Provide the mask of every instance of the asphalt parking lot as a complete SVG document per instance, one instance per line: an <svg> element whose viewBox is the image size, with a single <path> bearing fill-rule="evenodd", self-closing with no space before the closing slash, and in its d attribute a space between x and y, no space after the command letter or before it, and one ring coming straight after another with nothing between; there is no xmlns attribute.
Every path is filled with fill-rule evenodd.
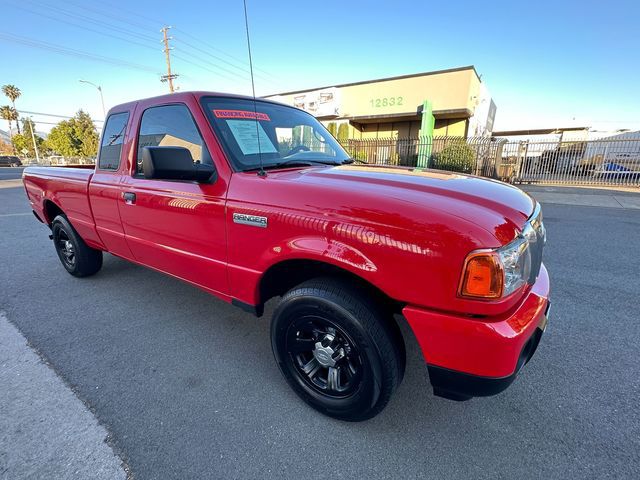
<svg viewBox="0 0 640 480"><path fill-rule="evenodd" d="M640 373L638 300L640 296L640 209L543 204L549 238L545 258L551 277L553 293L550 325L534 358L511 387L499 396L456 403L433 396L416 342L404 326L408 352L407 376L387 408L378 417L363 423L345 423L322 416L302 403L284 382L273 360L268 336L272 303L261 320L172 278L107 255L103 269L94 277L76 280L64 271L47 236L49 230L33 218L21 187L0 188L0 310L93 414L108 433L108 442L135 479L206 478L640 478ZM0 479L3 475L2 460L16 455L11 438L0 445Z"/></svg>

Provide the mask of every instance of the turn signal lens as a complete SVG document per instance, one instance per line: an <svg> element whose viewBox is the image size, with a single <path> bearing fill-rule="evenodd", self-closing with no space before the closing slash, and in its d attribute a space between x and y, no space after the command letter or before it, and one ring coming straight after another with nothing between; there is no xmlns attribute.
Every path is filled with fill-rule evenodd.
<svg viewBox="0 0 640 480"><path fill-rule="evenodd" d="M495 253L477 253L470 255L467 259L459 291L460 296L479 298L493 299L501 297L503 288L503 274L500 262Z"/></svg>

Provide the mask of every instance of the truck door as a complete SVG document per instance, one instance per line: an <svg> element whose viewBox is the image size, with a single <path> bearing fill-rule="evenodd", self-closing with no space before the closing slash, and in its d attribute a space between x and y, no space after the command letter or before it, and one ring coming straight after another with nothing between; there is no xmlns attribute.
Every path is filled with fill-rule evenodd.
<svg viewBox="0 0 640 480"><path fill-rule="evenodd" d="M135 259L139 262L216 292L224 294L228 292L226 269L225 200L226 185L219 180L209 184L203 184L191 181L145 179L142 170L142 148L146 146L180 146L189 149L194 161L213 165L211 156L193 117L185 104L178 103L147 108L142 112L132 175L123 177L119 208L126 239Z"/></svg>
<svg viewBox="0 0 640 480"><path fill-rule="evenodd" d="M98 235L109 252L128 259L133 258L126 241L119 213L118 203L121 196L119 186L122 176L120 169L124 139L130 116L128 111L113 113L107 118L102 136L96 170L89 184L89 199Z"/></svg>

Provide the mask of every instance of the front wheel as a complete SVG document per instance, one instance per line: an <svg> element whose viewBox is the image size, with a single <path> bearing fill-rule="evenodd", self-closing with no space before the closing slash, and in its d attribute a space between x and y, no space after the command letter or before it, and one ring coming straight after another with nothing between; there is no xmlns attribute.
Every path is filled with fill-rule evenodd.
<svg viewBox="0 0 640 480"><path fill-rule="evenodd" d="M92 275L96 273L101 269L103 260L102 252L88 246L75 230L64 215L57 215L52 223L52 235L55 248L59 258L65 269L72 275L78 277L83 277Z"/></svg>
<svg viewBox="0 0 640 480"><path fill-rule="evenodd" d="M285 294L275 312L271 323L271 336L273 352L280 369L288 383L303 400L321 413L344 420L361 421L373 417L385 407L401 380L405 362L401 336L392 317L385 318L380 308L358 289L346 282L328 278L307 281Z"/></svg>

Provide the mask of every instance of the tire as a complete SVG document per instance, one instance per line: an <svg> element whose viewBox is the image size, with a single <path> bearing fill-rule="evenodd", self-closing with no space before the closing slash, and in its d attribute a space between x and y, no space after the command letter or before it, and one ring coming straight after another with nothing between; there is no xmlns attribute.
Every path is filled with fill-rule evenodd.
<svg viewBox="0 0 640 480"><path fill-rule="evenodd" d="M287 292L274 312L271 324L271 338L274 357L284 377L295 392L308 404L323 414L346 421L362 421L373 417L384 409L401 380L404 372L404 347L401 334L393 318L389 315L365 294L365 290L356 288L348 282L331 278L320 278L307 281Z"/></svg>
<svg viewBox="0 0 640 480"><path fill-rule="evenodd" d="M52 223L52 235L55 249L62 264L67 271L72 275L78 277L84 277L92 275L96 273L101 269L103 261L102 251L94 249L88 246L75 230L64 215L57 215Z"/></svg>

